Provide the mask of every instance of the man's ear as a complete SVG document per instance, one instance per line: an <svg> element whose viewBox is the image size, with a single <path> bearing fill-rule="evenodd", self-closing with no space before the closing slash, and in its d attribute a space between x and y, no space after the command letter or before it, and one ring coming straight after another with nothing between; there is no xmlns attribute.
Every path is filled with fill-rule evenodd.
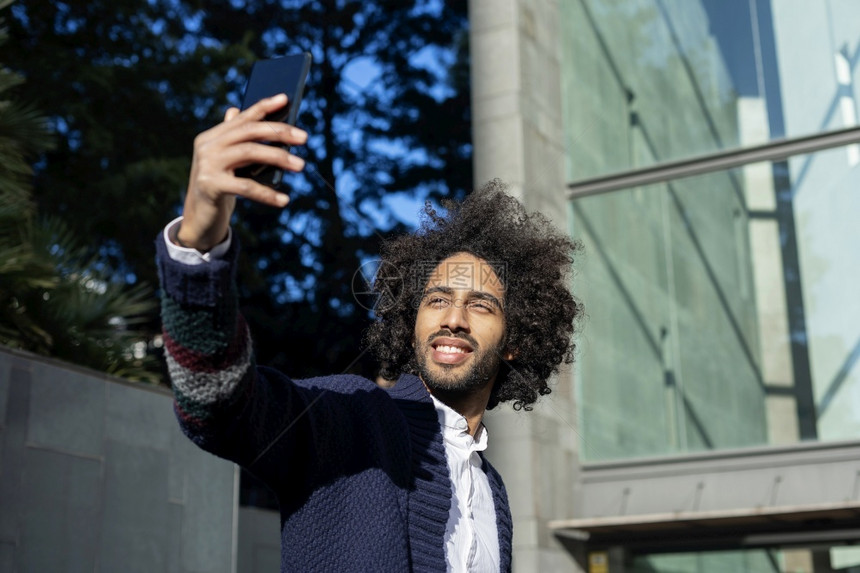
<svg viewBox="0 0 860 573"><path fill-rule="evenodd" d="M515 360L518 356L519 352L515 349L506 348L504 353L502 356L503 359L508 362Z"/></svg>

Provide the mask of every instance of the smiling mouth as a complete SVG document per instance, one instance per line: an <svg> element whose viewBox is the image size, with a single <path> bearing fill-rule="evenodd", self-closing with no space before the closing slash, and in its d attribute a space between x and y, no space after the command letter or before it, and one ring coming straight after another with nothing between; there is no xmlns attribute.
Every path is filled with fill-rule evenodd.
<svg viewBox="0 0 860 573"><path fill-rule="evenodd" d="M465 354L469 352L465 349L460 347L443 345L434 346L434 349L439 352L447 354L452 354L456 353L461 354Z"/></svg>
<svg viewBox="0 0 860 573"><path fill-rule="evenodd" d="M444 337L437 339L430 344L433 350L433 360L438 363L455 365L464 362L474 351L471 345L462 340Z"/></svg>

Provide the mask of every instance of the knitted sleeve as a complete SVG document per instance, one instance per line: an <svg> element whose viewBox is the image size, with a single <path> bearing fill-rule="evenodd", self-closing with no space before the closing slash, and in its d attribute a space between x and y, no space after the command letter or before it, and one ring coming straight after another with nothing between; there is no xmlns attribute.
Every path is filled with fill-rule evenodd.
<svg viewBox="0 0 860 573"><path fill-rule="evenodd" d="M158 270L162 288L161 311L166 362L175 397L175 409L183 430L199 444L204 437L216 434L219 424L241 407L254 383L254 368L251 341L247 326L238 310L234 271L238 248L235 243L223 258L200 265L185 265L170 258L163 237L159 236L156 242Z"/></svg>
<svg viewBox="0 0 860 573"><path fill-rule="evenodd" d="M167 365L175 396L174 407L183 432L201 448L246 467L275 489L286 485L300 489L339 473L355 471L370 460L389 456L377 451L368 451L368 444L378 449L378 436L403 433L402 429L382 428L400 422L386 393L369 381L359 377L337 376L295 381L279 372L256 366L248 327L239 311L234 275L238 246L236 240L224 257L202 265L186 265L170 259L162 236L156 242L158 271L162 287L162 319Z"/></svg>

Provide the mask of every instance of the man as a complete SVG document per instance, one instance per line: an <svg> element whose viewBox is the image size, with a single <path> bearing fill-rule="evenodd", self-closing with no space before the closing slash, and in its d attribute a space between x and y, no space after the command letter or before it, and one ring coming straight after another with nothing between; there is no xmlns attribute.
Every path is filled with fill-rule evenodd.
<svg viewBox="0 0 860 573"><path fill-rule="evenodd" d="M421 231L383 245L383 261L374 286L380 300L366 341L383 365L381 375L397 383L386 390L361 377L342 374L300 381L254 363L251 338L237 306L235 279L236 244L228 226L237 195L277 207L286 206L287 196L233 173L237 167L262 162L298 172L304 163L281 148L258 143L263 140L299 146L308 138L300 129L261 120L287 102L283 95L262 101L243 112L230 108L223 123L197 136L183 218L170 224L157 242L159 271L164 291L162 312L168 364L175 392L175 409L184 432L203 449L243 465L269 485L279 498L282 523L282 571L508 571L511 565L511 519L502 479L483 457L489 434L481 422L485 410L508 400L518 409L528 409L539 395L551 392L546 381L562 361L571 361L573 321L580 309L565 285L574 245L539 215L529 214L494 181L442 216L428 206Z"/></svg>

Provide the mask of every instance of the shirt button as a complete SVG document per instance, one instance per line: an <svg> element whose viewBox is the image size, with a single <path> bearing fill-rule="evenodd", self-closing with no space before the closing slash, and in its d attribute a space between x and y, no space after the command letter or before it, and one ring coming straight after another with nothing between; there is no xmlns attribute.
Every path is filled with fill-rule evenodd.
<svg viewBox="0 0 860 573"><path fill-rule="evenodd" d="M457 421L457 429L462 430L463 430L467 429L468 425L466 420L465 419L461 419Z"/></svg>

